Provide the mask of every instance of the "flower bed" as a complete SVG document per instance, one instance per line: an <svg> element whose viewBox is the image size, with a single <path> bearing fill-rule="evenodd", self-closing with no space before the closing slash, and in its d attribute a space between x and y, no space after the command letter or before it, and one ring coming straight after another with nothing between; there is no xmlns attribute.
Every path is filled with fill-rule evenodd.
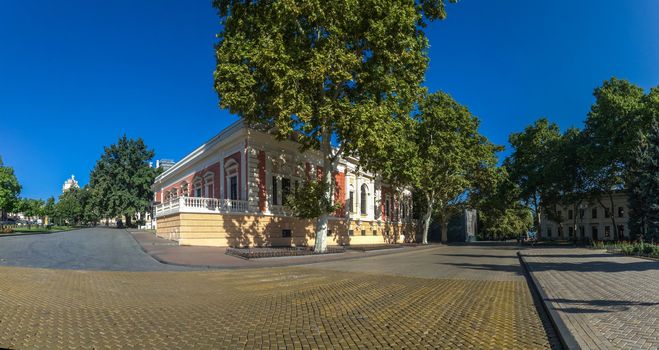
<svg viewBox="0 0 659 350"><path fill-rule="evenodd" d="M247 259L279 257L302 256L326 254L345 253L345 247L333 247L327 247L326 253L316 253L313 251L313 247L264 247L242 248L226 248L226 254L241 257Z"/></svg>
<svg viewBox="0 0 659 350"><path fill-rule="evenodd" d="M644 256L659 259L659 246L653 243L639 242L607 242L597 241L593 243L593 247L599 249L606 249L610 253L615 253L633 256Z"/></svg>

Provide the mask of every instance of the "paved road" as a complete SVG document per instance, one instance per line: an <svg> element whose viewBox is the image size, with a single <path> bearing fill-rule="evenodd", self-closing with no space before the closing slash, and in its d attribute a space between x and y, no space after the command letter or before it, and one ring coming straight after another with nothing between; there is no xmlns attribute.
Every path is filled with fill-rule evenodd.
<svg viewBox="0 0 659 350"><path fill-rule="evenodd" d="M143 252L140 247L135 241L125 230L108 228L95 228L45 234L0 237L0 265L65 269L141 271L177 271L186 269L178 266L162 264Z"/></svg>
<svg viewBox="0 0 659 350"><path fill-rule="evenodd" d="M128 234L120 230L97 229L47 235L0 238L0 255L6 264L65 268L69 270L0 266L0 348L176 348L287 349L291 348L360 349L470 348L485 349L546 349L558 346L556 338L547 331L546 321L541 318L511 247L442 247L343 261L327 262L303 266L232 270L167 271L178 267L160 264L144 254ZM72 270L79 267L87 269L150 270L141 272Z"/></svg>
<svg viewBox="0 0 659 350"><path fill-rule="evenodd" d="M519 248L514 245L493 244L483 243L483 244L464 246L439 246L435 248L419 250L409 249L406 253L376 256L365 259L327 262L305 265L306 267L339 271L372 273L402 276L441 279L479 280L512 281L521 281L525 279L523 272L516 254Z"/></svg>
<svg viewBox="0 0 659 350"><path fill-rule="evenodd" d="M534 276L546 294L546 301L564 323L580 347L591 349L659 349L659 261L655 261L614 255L599 251L583 249L546 249L526 252L524 258Z"/></svg>

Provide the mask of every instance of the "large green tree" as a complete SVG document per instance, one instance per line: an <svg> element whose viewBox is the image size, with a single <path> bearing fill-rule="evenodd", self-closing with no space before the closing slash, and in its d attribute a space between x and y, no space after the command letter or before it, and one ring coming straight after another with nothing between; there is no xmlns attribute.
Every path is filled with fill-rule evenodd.
<svg viewBox="0 0 659 350"><path fill-rule="evenodd" d="M411 183L423 197L424 211L422 218L422 243L427 244L429 226L434 213L441 227L442 241L447 241L448 221L469 199L469 193L489 178L496 163L495 152L501 149L492 144L478 132L479 120L470 113L468 109L458 103L446 93L438 92L425 96L419 104L417 113L414 118L412 139L417 148L413 155L402 165L411 170Z"/></svg>
<svg viewBox="0 0 659 350"><path fill-rule="evenodd" d="M124 134L117 143L105 148L103 153L91 173L89 188L92 204L87 208L90 212L90 219L94 221L101 216L112 217L123 216L127 226L132 226L132 220L136 213L143 213L149 210L153 196L152 185L159 170L151 167L149 162L154 156L154 151L147 148L142 139L129 139Z"/></svg>
<svg viewBox="0 0 659 350"><path fill-rule="evenodd" d="M380 153L396 119L407 117L418 95L428 62L427 52L428 42L422 31L427 22L445 17L444 0L336 1L306 0L255 1L213 0L221 19L222 29L216 49L215 87L222 108L227 108L253 125L260 124L274 130L281 139L294 133L304 149L317 148L323 154L322 198L318 198L318 208L322 209L317 221L315 251L325 252L328 218L333 192L332 172L341 155L356 154L365 160L372 154Z"/></svg>
<svg viewBox="0 0 659 350"><path fill-rule="evenodd" d="M543 207L550 219L562 225L569 222L576 240L577 225L579 217L578 213L582 203L588 200L589 181L586 173L585 160L589 151L587 143L583 133L578 128L570 128L557 139L550 143L545 163L546 174L545 181L542 185L543 191ZM564 206L570 208L573 214L571 218L559 209Z"/></svg>
<svg viewBox="0 0 659 350"><path fill-rule="evenodd" d="M6 213L13 210L18 201L18 197L21 191L21 187L14 173L13 168L4 165L1 156L0 159L0 212L1 216L0 219L5 219Z"/></svg>
<svg viewBox="0 0 659 350"><path fill-rule="evenodd" d="M659 242L659 120L655 120L652 124L646 135L641 136L639 143L632 154L628 177L628 188L630 209L629 218L630 231L633 235L640 236L647 240Z"/></svg>
<svg viewBox="0 0 659 350"><path fill-rule="evenodd" d="M596 101L592 106L585 123L584 133L588 144L588 150L585 165L590 187L590 196L603 207L611 211L610 217L613 228L613 239L618 240L618 229L616 223L616 215L613 215L613 195L617 192L627 189L625 185L629 163L632 158L632 153L638 142L638 137L649 125L650 120L644 112L644 93L643 89L627 81L611 78L595 89L594 94Z"/></svg>
<svg viewBox="0 0 659 350"><path fill-rule="evenodd" d="M550 199L555 197L550 195L553 190L553 184L548 180L551 176L551 167L548 161L554 156L555 148L561 136L560 130L556 124L550 122L545 118L541 118L526 128L523 132L510 134L509 141L513 149L511 156L507 157L504 163L510 175L510 179L519 186L519 198L533 211L535 230L539 234L542 220L543 208L551 206Z"/></svg>

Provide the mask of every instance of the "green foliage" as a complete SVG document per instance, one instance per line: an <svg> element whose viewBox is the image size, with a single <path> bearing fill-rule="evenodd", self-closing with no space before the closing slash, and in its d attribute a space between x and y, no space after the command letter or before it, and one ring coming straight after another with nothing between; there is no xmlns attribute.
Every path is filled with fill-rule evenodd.
<svg viewBox="0 0 659 350"><path fill-rule="evenodd" d="M0 211L9 212L13 210L18 201L18 196L21 191L21 187L15 175L12 167L4 166L1 157L0 159Z"/></svg>
<svg viewBox="0 0 659 350"><path fill-rule="evenodd" d="M390 169L383 174L403 173L425 200L415 203L416 209L425 204L423 222L423 243L427 243L428 228L434 211L443 228L442 232L447 232L446 226L451 216L459 211L467 202L469 195L479 184L487 181L496 162L495 152L499 149L478 133L479 120L468 111L468 109L455 101L447 93L440 92L426 95L419 104L418 110L408 131L403 134L409 137L408 143L401 145L405 152L414 146L414 152L409 152L408 159L399 159L397 164L392 164Z"/></svg>
<svg viewBox="0 0 659 350"><path fill-rule="evenodd" d="M600 200L607 197L611 198L612 194L617 191L627 189L629 180L629 170L633 168L634 150L638 146L639 138L649 127L656 118L656 113L649 112L652 96L645 96L642 88L623 80L612 78L595 90L594 95L596 99L586 120L584 134L587 140L588 148L585 166L590 185L589 189L590 197ZM618 238L617 226L615 222L615 216L611 215L614 232L614 239Z"/></svg>
<svg viewBox="0 0 659 350"><path fill-rule="evenodd" d="M52 196L47 199L47 200L44 205L43 212L44 210L44 215L47 216L52 219L56 216L56 207L55 200Z"/></svg>
<svg viewBox="0 0 659 350"><path fill-rule="evenodd" d="M243 118L250 124L272 130L281 138L294 136L304 149L320 149L323 156L325 202L331 202L332 190L331 172L341 155L358 155L365 165L373 167L376 159L381 159L394 132L398 130L397 121L406 119L421 91L420 85L428 64L427 50L428 42L422 30L427 21L445 18L444 0L398 1L334 1L306 0L258 1L214 0L223 27L216 50L215 88L219 96L220 106ZM320 215L315 250L323 252L329 211Z"/></svg>
<svg viewBox="0 0 659 350"><path fill-rule="evenodd" d="M339 208L339 204L330 202L325 195L327 191L327 185L320 181L312 180L308 181L304 181L301 186L293 191L285 200L285 207L290 210L293 215L297 217L310 219L319 217L325 213L332 212Z"/></svg>
<svg viewBox="0 0 659 350"><path fill-rule="evenodd" d="M153 196L152 185L160 170L152 168L149 164L154 155L154 151L148 149L141 138L129 140L124 134L117 143L105 148L103 153L91 173L88 193L89 197L85 202L86 206L84 210L87 220L96 220L101 217L108 217L125 216L127 225L131 226L131 220L137 212L145 212L149 210Z"/></svg>
<svg viewBox="0 0 659 350"><path fill-rule="evenodd" d="M82 223L84 203L81 202L83 196L81 195L82 189L74 188L73 187L61 194L55 208L56 218L66 221L70 225L78 225Z"/></svg>
<svg viewBox="0 0 659 350"><path fill-rule="evenodd" d="M548 193L552 191L552 184L548 179L552 177L552 170L547 161L553 157L554 149L562 136L556 123L551 123L545 118L541 118L522 132L510 134L509 141L513 148L513 153L503 161L510 175L510 179L519 187L519 198L524 204L532 209L534 213L536 232L540 230L541 207L550 205Z"/></svg>
<svg viewBox="0 0 659 350"><path fill-rule="evenodd" d="M517 237L528 232L533 227L533 218L531 210L520 202L519 197L520 188L510 180L509 175L505 167L495 168L491 175L490 181L478 187L474 194L473 202L478 210L479 222L478 228L480 236L504 237L509 238Z"/></svg>
<svg viewBox="0 0 659 350"><path fill-rule="evenodd" d="M632 233L643 236L645 240L659 242L659 88L654 88L648 96L648 100L653 99L648 105L654 108L648 108L654 115L654 120L646 133L639 135L638 144L632 153L628 175L628 181L630 212L629 226Z"/></svg>
<svg viewBox="0 0 659 350"><path fill-rule="evenodd" d="M591 245L596 249L605 249L609 252L616 253L620 253L625 255L642 256L655 258L659 258L659 245L642 241L634 242L612 242L596 241Z"/></svg>
<svg viewBox="0 0 659 350"><path fill-rule="evenodd" d="M45 204L43 200L37 199L33 199L21 198L18 203L15 209L18 213L19 212L23 213L26 217L31 218L42 218L45 214L45 207L44 209Z"/></svg>

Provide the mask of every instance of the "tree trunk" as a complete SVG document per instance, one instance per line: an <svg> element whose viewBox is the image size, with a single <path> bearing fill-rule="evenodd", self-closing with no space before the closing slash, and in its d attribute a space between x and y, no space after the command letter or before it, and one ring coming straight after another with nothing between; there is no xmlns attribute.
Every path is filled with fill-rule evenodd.
<svg viewBox="0 0 659 350"><path fill-rule="evenodd" d="M618 231L616 224L615 217L614 203L612 194L609 194L610 206L610 212L613 229L613 237L614 241L618 241L619 240Z"/></svg>
<svg viewBox="0 0 659 350"><path fill-rule="evenodd" d="M423 243L424 245L428 244L428 236L429 226L431 221L432 211L433 204L429 198L429 196L425 196L427 197L427 206L426 211L423 218L422 245Z"/></svg>
<svg viewBox="0 0 659 350"><path fill-rule="evenodd" d="M578 207L579 203L574 203L573 208L573 232L574 236L573 238L576 243L578 239L577 226Z"/></svg>
<svg viewBox="0 0 659 350"><path fill-rule="evenodd" d="M126 222L125 226L126 228L130 228L132 224L132 219L130 215L125 215Z"/></svg>
<svg viewBox="0 0 659 350"><path fill-rule="evenodd" d="M448 241L448 219L446 219L444 215L442 215L441 220L441 242L443 243L447 243Z"/></svg>
<svg viewBox="0 0 659 350"><path fill-rule="evenodd" d="M535 209L535 213L536 219L535 217L536 234L538 238L539 239L541 235L541 210L537 199L537 195L534 194L534 198L533 198Z"/></svg>
<svg viewBox="0 0 659 350"><path fill-rule="evenodd" d="M331 204L333 191L332 180L333 162L331 156L331 143L330 145L331 134L329 128L324 125L322 129L321 151L323 155L323 163L322 180L325 186L325 197ZM318 219L316 229L316 234L314 252L319 253L325 253L327 246L327 242L328 220L330 213L323 213Z"/></svg>

